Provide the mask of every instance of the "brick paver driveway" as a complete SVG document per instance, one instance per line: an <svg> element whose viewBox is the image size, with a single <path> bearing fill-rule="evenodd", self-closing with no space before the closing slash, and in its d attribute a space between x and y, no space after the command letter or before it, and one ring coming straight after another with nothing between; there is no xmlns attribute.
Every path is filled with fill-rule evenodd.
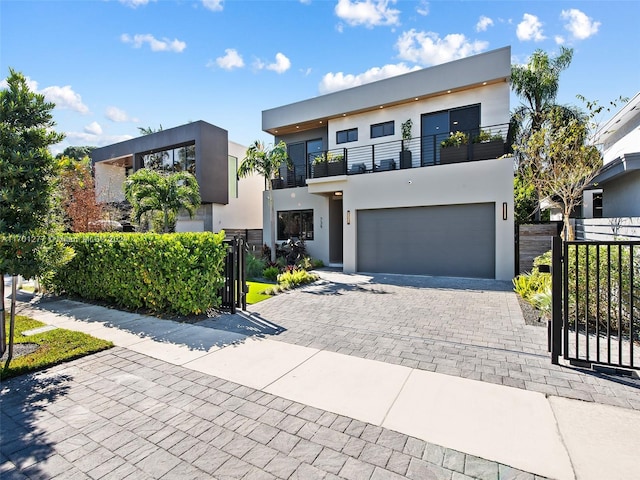
<svg viewBox="0 0 640 480"><path fill-rule="evenodd" d="M640 382L634 379L581 370L568 366L552 366L547 351L547 327L525 325L519 303L510 283L497 281L390 275L348 275L324 270L320 284L289 292L249 307L253 315L275 325L277 340L396 364L566 397L636 409L640 409ZM204 321L213 328L228 328L234 323L232 318Z"/></svg>

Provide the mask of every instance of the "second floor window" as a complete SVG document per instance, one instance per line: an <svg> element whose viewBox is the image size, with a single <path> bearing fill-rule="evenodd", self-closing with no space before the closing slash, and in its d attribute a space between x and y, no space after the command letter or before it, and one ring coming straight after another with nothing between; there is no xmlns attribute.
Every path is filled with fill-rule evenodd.
<svg viewBox="0 0 640 480"><path fill-rule="evenodd" d="M355 129L351 129L339 131L336 132L336 143L338 144L356 141L358 140L358 128L353 128Z"/></svg>
<svg viewBox="0 0 640 480"><path fill-rule="evenodd" d="M370 138L376 138L386 136L394 135L395 131L395 125L394 121L387 122L371 125L371 131Z"/></svg>

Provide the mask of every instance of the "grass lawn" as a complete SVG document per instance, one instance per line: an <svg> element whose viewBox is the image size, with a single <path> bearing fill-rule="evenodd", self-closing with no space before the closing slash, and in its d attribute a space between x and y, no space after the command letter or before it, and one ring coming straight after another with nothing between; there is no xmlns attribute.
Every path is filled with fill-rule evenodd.
<svg viewBox="0 0 640 480"><path fill-rule="evenodd" d="M87 334L58 328L53 330L25 337L21 332L45 326L45 324L25 316L16 316L14 344L25 343L35 343L39 345L36 351L20 357L13 357L8 370L4 370L5 361L4 357L0 369L0 378L4 379L45 368L109 348L113 346L112 342L98 339ZM9 328L9 314L6 318L7 341Z"/></svg>
<svg viewBox="0 0 640 480"><path fill-rule="evenodd" d="M247 295L247 304L254 304L266 299L271 298L271 295L267 295L259 293L270 288L273 288L275 284L264 283L249 281L246 282L249 287L249 291Z"/></svg>

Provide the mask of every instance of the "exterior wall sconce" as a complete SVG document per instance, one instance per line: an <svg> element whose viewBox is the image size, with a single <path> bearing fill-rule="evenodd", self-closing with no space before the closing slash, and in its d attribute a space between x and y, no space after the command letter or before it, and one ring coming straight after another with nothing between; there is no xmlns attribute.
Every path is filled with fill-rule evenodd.
<svg viewBox="0 0 640 480"><path fill-rule="evenodd" d="M507 220L507 202L503 202L502 207L502 216L503 220Z"/></svg>
<svg viewBox="0 0 640 480"><path fill-rule="evenodd" d="M346 218L346 222L349 226L351 222L351 214L350 210L347 210Z"/></svg>

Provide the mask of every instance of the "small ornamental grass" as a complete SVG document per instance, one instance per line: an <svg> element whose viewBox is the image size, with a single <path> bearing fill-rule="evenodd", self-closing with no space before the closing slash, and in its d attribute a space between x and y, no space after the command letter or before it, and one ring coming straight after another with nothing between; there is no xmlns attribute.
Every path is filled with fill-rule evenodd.
<svg viewBox="0 0 640 480"><path fill-rule="evenodd" d="M282 291L289 290L296 287L314 282L320 278L317 274L310 273L303 269L299 269L292 267L277 276L278 285L275 285L260 293L268 295L274 295Z"/></svg>
<svg viewBox="0 0 640 480"><path fill-rule="evenodd" d="M0 379L5 379L46 368L90 354L113 347L112 342L99 339L87 334L59 328L29 336L23 335L23 332L45 326L44 323L25 316L16 316L15 325L14 345L26 343L33 343L38 344L38 348L31 353L21 356L12 358L8 370L4 368L5 362L3 361L0 371ZM7 338L8 337L9 319L7 314L6 321Z"/></svg>

